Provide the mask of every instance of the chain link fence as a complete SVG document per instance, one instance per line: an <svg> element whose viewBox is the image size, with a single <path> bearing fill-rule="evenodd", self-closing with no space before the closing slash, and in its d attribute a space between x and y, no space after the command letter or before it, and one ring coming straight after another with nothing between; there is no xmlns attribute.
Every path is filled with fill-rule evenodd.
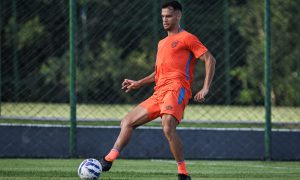
<svg viewBox="0 0 300 180"><path fill-rule="evenodd" d="M79 0L77 4L76 42L77 52L76 58L77 68L76 92L77 96L77 120L119 120L134 106L145 99L153 93L153 86L143 87L139 90L126 94L119 89L124 78L137 79L143 78L154 71L157 42L166 36L162 26L160 12L161 0L144 1L132 0L116 1ZM69 120L69 73L68 24L69 20L68 11L68 1L52 0L34 0L30 1L16 0L2 0L0 5L1 11L1 119L22 119ZM196 35L217 59L216 73L210 93L205 104L197 104L191 100L183 119L201 122L245 122L264 123L264 117L264 45L263 1L255 0L213 0L209 1L201 0L188 1L182 0L184 12L181 24L184 29ZM286 0L271 1L272 48L271 52L272 72L272 121L276 123L300 123L300 118L300 50L299 26L300 10L300 5L298 1ZM193 89L194 93L201 88L205 74L204 64L199 61L195 70L195 76Z"/></svg>

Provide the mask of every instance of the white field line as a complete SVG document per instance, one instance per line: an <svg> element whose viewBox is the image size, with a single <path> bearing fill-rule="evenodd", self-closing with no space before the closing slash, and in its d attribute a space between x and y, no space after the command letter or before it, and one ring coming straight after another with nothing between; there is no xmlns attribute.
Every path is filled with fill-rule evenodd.
<svg viewBox="0 0 300 180"><path fill-rule="evenodd" d="M176 164L176 161L174 160L167 160L155 159L151 159L152 162L166 163L169 164ZM191 165L196 164L194 162L186 161L186 164L190 164Z"/></svg>
<svg viewBox="0 0 300 180"><path fill-rule="evenodd" d="M296 170L300 170L300 166L298 169L298 167L294 167L278 166L271 166L255 165L238 165L230 164L230 166L241 167L258 168L275 169L281 169ZM152 162L166 163L169 164L176 164L175 160L167 160L155 159L151 159ZM205 165L209 166L219 166L222 164L211 163L209 163ZM187 159L186 164L190 164L192 165L197 163L192 162L188 160Z"/></svg>
<svg viewBox="0 0 300 180"><path fill-rule="evenodd" d="M185 127L179 127L176 129L181 130L204 130L223 131L253 131L262 132L265 130L262 128L203 128ZM5 123L0 123L0 126L17 126L40 127L69 127L69 125L61 125L43 124L23 124ZM88 125L77 125L77 128L105 128L112 129L116 128L118 129L121 127L119 126L100 126L94 125L96 126ZM272 129L272 132L300 132L300 129ZM136 129L162 129L162 127L139 127Z"/></svg>

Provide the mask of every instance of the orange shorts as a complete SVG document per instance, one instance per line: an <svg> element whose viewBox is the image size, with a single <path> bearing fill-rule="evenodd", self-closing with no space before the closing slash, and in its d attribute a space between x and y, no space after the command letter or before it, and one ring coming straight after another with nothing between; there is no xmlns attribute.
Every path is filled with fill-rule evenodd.
<svg viewBox="0 0 300 180"><path fill-rule="evenodd" d="M186 106L188 103L189 99L186 94L185 89L181 87L177 88L174 89L176 90L159 90L155 91L153 95L138 105L144 108L148 111L148 116L149 120L151 120L155 119L160 116L161 118L163 114L169 114L174 116L177 120L180 123L183 116L184 110Z"/></svg>

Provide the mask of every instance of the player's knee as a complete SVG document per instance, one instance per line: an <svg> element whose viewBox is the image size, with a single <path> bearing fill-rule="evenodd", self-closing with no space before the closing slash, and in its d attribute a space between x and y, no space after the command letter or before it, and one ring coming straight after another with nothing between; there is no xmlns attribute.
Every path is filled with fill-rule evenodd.
<svg viewBox="0 0 300 180"><path fill-rule="evenodd" d="M175 129L168 125L164 125L163 127L163 131L165 135L165 137L166 137L168 141L172 141L172 140L174 137L175 133Z"/></svg>
<svg viewBox="0 0 300 180"><path fill-rule="evenodd" d="M171 134L171 128L169 126L165 125L164 127L163 125L163 131L165 135L166 136L170 136Z"/></svg>
<svg viewBox="0 0 300 180"><path fill-rule="evenodd" d="M130 123L131 124L129 119L125 117L125 118L122 119L120 126L122 128L130 127Z"/></svg>
<svg viewBox="0 0 300 180"><path fill-rule="evenodd" d="M163 131L166 137L169 141L173 141L172 140L176 135L176 118L175 120L172 116L166 115L168 116L163 116L162 124L163 128Z"/></svg>
<svg viewBox="0 0 300 180"><path fill-rule="evenodd" d="M130 118L126 117L122 119L120 126L122 128L134 128L135 126L134 120L133 122Z"/></svg>

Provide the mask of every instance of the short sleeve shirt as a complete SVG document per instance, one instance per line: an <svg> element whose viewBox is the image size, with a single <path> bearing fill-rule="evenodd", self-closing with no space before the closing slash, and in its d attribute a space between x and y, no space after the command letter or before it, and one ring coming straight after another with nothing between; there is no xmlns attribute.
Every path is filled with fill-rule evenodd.
<svg viewBox="0 0 300 180"><path fill-rule="evenodd" d="M168 36L160 41L158 45L158 50L156 59L155 72L155 81L156 83L155 90L165 89L169 89L171 90L180 86L185 88L189 96L191 97L191 85L193 80L194 68L197 59L207 51L207 49L200 41L196 36L184 30L176 34Z"/></svg>

